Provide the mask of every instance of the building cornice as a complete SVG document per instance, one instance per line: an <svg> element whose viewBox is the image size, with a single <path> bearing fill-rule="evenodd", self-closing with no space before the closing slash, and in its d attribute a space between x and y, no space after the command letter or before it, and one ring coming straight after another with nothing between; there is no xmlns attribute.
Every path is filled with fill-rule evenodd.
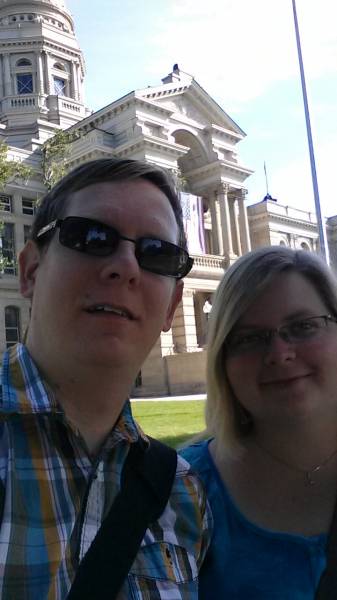
<svg viewBox="0 0 337 600"><path fill-rule="evenodd" d="M182 156L188 153L189 148L176 143L169 142L161 138L156 138L152 136L142 135L128 141L124 144L115 148L112 151L111 147L97 146L92 145L85 149L69 162L72 168L78 164L82 164L84 160L88 160L98 155L103 156L114 156L120 158L124 158L131 157L137 153L151 150L156 152L162 159L169 158L171 164L173 159L175 163Z"/></svg>
<svg viewBox="0 0 337 600"><path fill-rule="evenodd" d="M10 53L13 52L13 49L33 48L33 49L37 48L41 50L51 50L61 53L59 54L77 58L81 64L83 69L84 62L82 58L82 53L80 49L72 48L69 46L62 44L58 44L45 38L41 39L35 39L15 41L4 41L0 42L0 47L2 54Z"/></svg>
<svg viewBox="0 0 337 600"><path fill-rule="evenodd" d="M315 232L317 231L317 223L313 223L308 221L297 219L291 217L268 212L269 213L261 213L257 215L252 215L248 213L248 217L249 223L259 224L263 227L266 222L270 225L275 223L278 224L286 224L292 227L296 226Z"/></svg>
<svg viewBox="0 0 337 600"><path fill-rule="evenodd" d="M115 148L115 156L120 157L126 157L140 149L152 149L159 150L162 155L170 155L177 159L189 152L189 148L176 143L169 142L161 138L155 138L152 136L142 135L134 140L130 140L122 146Z"/></svg>
<svg viewBox="0 0 337 600"><path fill-rule="evenodd" d="M219 160L205 165L192 170L186 173L186 176L194 178L203 175L203 176L215 173L221 177L223 172L228 173L239 174L247 177L253 173L253 171L247 168L237 164L230 161L223 160Z"/></svg>
<svg viewBox="0 0 337 600"><path fill-rule="evenodd" d="M198 83L195 79L189 76L188 78L183 77L181 83L179 80L160 86L138 90L138 94L149 98L153 101L177 96L178 95L186 95L186 98L193 102L198 104L202 112L207 112L211 115L213 115L214 121L227 122L233 129L227 130L234 133L241 139L247 136L245 133L235 122Z"/></svg>
<svg viewBox="0 0 337 600"><path fill-rule="evenodd" d="M87 131L90 130L92 125L101 126L115 117L125 110L126 110L133 106L135 110L135 116L138 116L137 111L142 108L152 108L154 115L159 115L165 122L172 114L172 110L170 110L165 107L159 106L142 98L137 97L135 92L130 92L130 93L111 103L87 117L80 122L72 126L72 129ZM138 115L147 119L149 118L147 114L142 115ZM157 123L161 125L165 123Z"/></svg>

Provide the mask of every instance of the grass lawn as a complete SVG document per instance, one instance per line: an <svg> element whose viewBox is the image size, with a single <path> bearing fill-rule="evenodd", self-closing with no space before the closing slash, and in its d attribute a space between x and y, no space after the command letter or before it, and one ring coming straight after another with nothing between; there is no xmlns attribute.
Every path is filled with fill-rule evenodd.
<svg viewBox="0 0 337 600"><path fill-rule="evenodd" d="M181 445L188 439L204 429L204 401L200 400L184 401L180 400L176 401L162 401L132 401L132 411L134 416L146 434L150 435L174 447Z"/></svg>

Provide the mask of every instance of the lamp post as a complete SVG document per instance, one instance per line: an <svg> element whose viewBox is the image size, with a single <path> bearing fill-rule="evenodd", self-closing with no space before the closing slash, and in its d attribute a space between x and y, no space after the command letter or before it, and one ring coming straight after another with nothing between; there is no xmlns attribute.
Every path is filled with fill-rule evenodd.
<svg viewBox="0 0 337 600"><path fill-rule="evenodd" d="M329 256L327 243L325 226L322 220L321 210L318 186L316 169L313 143L311 129L309 109L307 95L305 78L300 39L296 7L296 1L292 0L293 13L295 29L297 48L301 79L302 91L305 115L307 135L310 159L311 171L313 188L319 238L319 245L320 253L327 263L329 263Z"/></svg>

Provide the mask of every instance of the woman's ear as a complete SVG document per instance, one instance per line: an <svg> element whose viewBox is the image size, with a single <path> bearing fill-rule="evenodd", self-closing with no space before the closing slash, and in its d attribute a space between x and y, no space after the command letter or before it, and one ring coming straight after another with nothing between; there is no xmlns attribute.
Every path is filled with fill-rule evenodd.
<svg viewBox="0 0 337 600"><path fill-rule="evenodd" d="M41 261L41 252L38 248L35 242L29 239L19 256L19 271L20 291L23 297L32 299L34 292L35 283L37 271Z"/></svg>

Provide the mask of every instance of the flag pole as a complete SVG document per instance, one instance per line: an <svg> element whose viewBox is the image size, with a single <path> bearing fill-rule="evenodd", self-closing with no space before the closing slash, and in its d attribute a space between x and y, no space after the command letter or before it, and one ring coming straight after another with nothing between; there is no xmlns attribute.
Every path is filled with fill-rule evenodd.
<svg viewBox="0 0 337 600"><path fill-rule="evenodd" d="M310 160L312 180L318 229L319 239L319 247L320 253L327 263L329 263L329 256L326 235L326 230L322 218L319 194L315 160L312 136L311 129L309 109L307 95L305 78L300 39L300 38L296 7L296 1L292 0L293 13L295 29L297 48L301 79L302 91L305 115Z"/></svg>
<svg viewBox="0 0 337 600"><path fill-rule="evenodd" d="M269 192L268 179L267 174L266 163L264 160L264 170L265 176L266 188L267 196L269 196Z"/></svg>

